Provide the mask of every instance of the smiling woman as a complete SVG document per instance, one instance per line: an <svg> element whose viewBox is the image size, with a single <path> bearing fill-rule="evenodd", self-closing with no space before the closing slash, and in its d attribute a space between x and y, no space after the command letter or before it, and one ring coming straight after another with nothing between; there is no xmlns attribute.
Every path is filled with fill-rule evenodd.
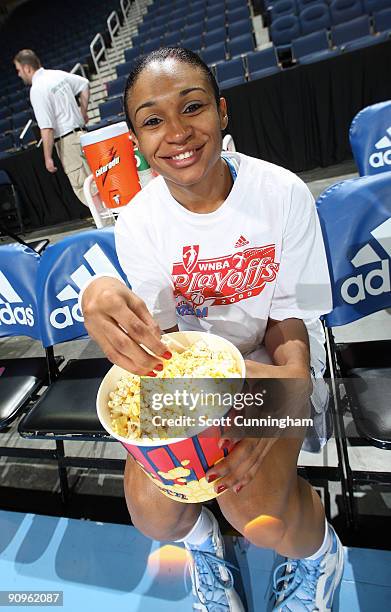
<svg viewBox="0 0 391 612"><path fill-rule="evenodd" d="M178 48L164 48L142 58L128 79L124 99L130 134L149 164L160 176L151 181L119 215L115 229L117 257L134 291L115 279L98 278L85 290L82 305L87 329L112 362L136 374L154 376L163 370L162 360L172 358L161 339L161 331L190 330L214 333L232 342L245 357L247 378L300 378L302 391L294 404L306 416L312 387L309 367L320 380L326 365L320 316L331 309L331 296L326 257L313 198L301 179L284 169L239 153L223 152L221 132L228 125L227 109L210 69L193 52ZM248 537L257 546L270 547L291 560L280 565L274 577L274 610L288 612L299 609L330 611L335 590L342 576L343 549L332 527L327 524L319 496L308 483L297 476L297 461L304 435L301 427L278 439L274 427L266 436L264 427L253 438L221 439L218 444L228 453L205 473L208 483L213 483L223 515L243 535L248 524L257 525ZM124 480L126 501L134 524L147 536L160 540L182 540L194 559L192 575L195 610L243 612L244 608L234 588L233 577L224 558L224 545L216 518L205 508L164 497L133 460L128 457ZM312 409L317 414L325 413L327 398ZM272 521L257 521L260 516L274 517Z"/></svg>
<svg viewBox="0 0 391 612"><path fill-rule="evenodd" d="M215 210L226 198L232 185L231 176L227 166L221 158L222 137L221 132L227 126L228 120L225 99L220 97L217 84L209 69L195 53L181 48L163 48L141 59L129 76L126 85L124 99L126 118L134 140L153 170L165 178L172 194L181 204L190 210L207 213Z"/></svg>

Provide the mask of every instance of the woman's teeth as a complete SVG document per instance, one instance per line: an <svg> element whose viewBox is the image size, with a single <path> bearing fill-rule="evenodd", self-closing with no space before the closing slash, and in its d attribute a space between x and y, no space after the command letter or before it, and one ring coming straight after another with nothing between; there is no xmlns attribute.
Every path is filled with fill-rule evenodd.
<svg viewBox="0 0 391 612"><path fill-rule="evenodd" d="M189 158L194 155L195 151L193 150L171 157L173 158L171 159L178 160L182 160L188 158Z"/></svg>

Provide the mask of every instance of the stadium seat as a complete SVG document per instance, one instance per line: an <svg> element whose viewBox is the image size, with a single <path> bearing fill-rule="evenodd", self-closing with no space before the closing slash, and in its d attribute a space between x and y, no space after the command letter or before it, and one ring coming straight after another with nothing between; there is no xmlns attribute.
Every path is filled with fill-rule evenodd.
<svg viewBox="0 0 391 612"><path fill-rule="evenodd" d="M221 90L229 88L246 82L245 76L245 72L243 62L241 57L239 57L234 59L221 63L216 66L216 76Z"/></svg>
<svg viewBox="0 0 391 612"><path fill-rule="evenodd" d="M147 54L158 49L161 45L161 38L145 42L142 46L143 54Z"/></svg>
<svg viewBox="0 0 391 612"><path fill-rule="evenodd" d="M305 35L325 29L330 29L331 25L331 18L328 6L325 4L312 4L303 9L299 16L302 34Z"/></svg>
<svg viewBox="0 0 391 612"><path fill-rule="evenodd" d="M203 49L200 54L203 60L207 64L217 64L218 62L225 61L226 57L226 50L225 45L223 42L211 46L211 47Z"/></svg>
<svg viewBox="0 0 391 612"><path fill-rule="evenodd" d="M250 80L255 80L280 72L281 68L278 64L278 60L275 47L272 46L263 50L247 54L247 63Z"/></svg>
<svg viewBox="0 0 391 612"><path fill-rule="evenodd" d="M0 134L0 152L5 152L12 149L14 147L14 143L12 135L8 134L7 135L1 134Z"/></svg>
<svg viewBox="0 0 391 612"><path fill-rule="evenodd" d="M326 30L322 30L320 31L311 33L293 40L292 43L292 49L293 57L301 64L308 64L332 57L341 53L338 49L334 50L330 49L328 34Z"/></svg>
<svg viewBox="0 0 391 612"><path fill-rule="evenodd" d="M315 4L326 4L327 6L327 0L296 0L297 2L297 6L299 14L300 13L306 8Z"/></svg>
<svg viewBox="0 0 391 612"><path fill-rule="evenodd" d="M185 25L185 21L184 17L179 19L174 19L170 20L167 24L167 30L170 32L178 32L182 30Z"/></svg>
<svg viewBox="0 0 391 612"><path fill-rule="evenodd" d="M20 100L12 102L11 103L10 105L13 113L19 113L26 110L30 109L31 111L31 106L29 100L26 98Z"/></svg>
<svg viewBox="0 0 391 612"><path fill-rule="evenodd" d="M270 11L271 22L283 15L289 14L293 15L297 13L296 0L277 0L279 1L272 4L269 13Z"/></svg>
<svg viewBox="0 0 391 612"><path fill-rule="evenodd" d="M374 27L376 32L383 33L391 34L391 8L385 9L381 11L374 13L373 17L374 19Z"/></svg>
<svg viewBox="0 0 391 612"><path fill-rule="evenodd" d="M387 9L391 8L391 5L390 0L363 0L363 4L365 11L367 14L371 14Z"/></svg>
<svg viewBox="0 0 391 612"><path fill-rule="evenodd" d="M331 28L331 33L333 45L338 46L344 50L353 50L359 48L365 47L372 44L376 44L381 41L381 39L370 34L370 23L368 15L362 15L348 22L339 24Z"/></svg>
<svg viewBox="0 0 391 612"><path fill-rule="evenodd" d="M12 122L11 117L7 117L7 118L0 120L0 134L2 135L12 130Z"/></svg>
<svg viewBox="0 0 391 612"><path fill-rule="evenodd" d="M228 30L229 38L233 39L234 38L248 33L252 34L253 29L251 21L252 20L246 19L229 25Z"/></svg>
<svg viewBox="0 0 391 612"><path fill-rule="evenodd" d="M215 5L207 6L206 15L208 19L218 16L225 12L225 8L224 3L220 3Z"/></svg>
<svg viewBox="0 0 391 612"><path fill-rule="evenodd" d="M204 33L204 43L206 47L210 46L217 43L224 42L226 38L226 27L216 29Z"/></svg>
<svg viewBox="0 0 391 612"><path fill-rule="evenodd" d="M194 36L189 38L183 39L181 42L181 46L196 52L200 50L202 48L203 44L203 39L202 35L197 35L199 36Z"/></svg>
<svg viewBox="0 0 391 612"><path fill-rule="evenodd" d="M112 98L123 95L126 83L127 77L125 76L121 76L123 77L118 78L107 83L106 83L108 98Z"/></svg>
<svg viewBox="0 0 391 612"><path fill-rule="evenodd" d="M250 17L249 7L246 4L245 6L233 9L228 9L226 16L228 24L235 23L242 20Z"/></svg>
<svg viewBox="0 0 391 612"><path fill-rule="evenodd" d="M128 62L118 64L116 67L117 77L128 76L133 67L134 63L134 61L126 61Z"/></svg>
<svg viewBox="0 0 391 612"><path fill-rule="evenodd" d="M117 97L100 104L99 107L100 116L102 120L108 118L113 117L119 115L123 113L123 108L122 99Z"/></svg>
<svg viewBox="0 0 391 612"><path fill-rule="evenodd" d="M23 112L15 114L12 117L13 129L16 130L21 130L32 117L32 112L30 111L23 111Z"/></svg>
<svg viewBox="0 0 391 612"><path fill-rule="evenodd" d="M284 15L272 23L270 27L270 36L275 46L282 46L289 45L294 38L298 38L301 33L299 19L293 15Z"/></svg>
<svg viewBox="0 0 391 612"><path fill-rule="evenodd" d="M126 49L124 54L125 62L128 62L136 60L141 54L141 50L137 47L131 47L133 48Z"/></svg>
<svg viewBox="0 0 391 612"><path fill-rule="evenodd" d="M254 51L254 38L252 34L246 34L233 39L228 41L228 47L229 53L232 58Z"/></svg>
<svg viewBox="0 0 391 612"><path fill-rule="evenodd" d="M181 32L177 31L175 32L170 32L166 33L164 37L162 43L163 41L164 46L178 46L179 43L181 39Z"/></svg>
<svg viewBox="0 0 391 612"><path fill-rule="evenodd" d="M183 30L183 38L189 38L194 36L198 36L202 35L204 28L204 24L203 22L199 22L191 25L186 25Z"/></svg>
<svg viewBox="0 0 391 612"><path fill-rule="evenodd" d="M11 108L10 110L7 106L3 106L0 101L0 120L4 119L11 115L12 113Z"/></svg>
<svg viewBox="0 0 391 612"><path fill-rule="evenodd" d="M206 20L205 23L205 27L206 31L209 31L214 30L220 28L225 28L225 15L226 14L222 13L221 14L215 17Z"/></svg>
<svg viewBox="0 0 391 612"><path fill-rule="evenodd" d="M362 6L360 0L333 0L330 6L331 21L333 25L349 21L358 17L362 15L364 11Z"/></svg>

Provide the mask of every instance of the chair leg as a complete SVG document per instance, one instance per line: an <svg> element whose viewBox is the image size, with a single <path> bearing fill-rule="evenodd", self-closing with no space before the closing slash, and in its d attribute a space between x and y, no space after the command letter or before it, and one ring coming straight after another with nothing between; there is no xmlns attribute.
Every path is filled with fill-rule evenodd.
<svg viewBox="0 0 391 612"><path fill-rule="evenodd" d="M56 440L56 452L57 458L60 488L61 499L64 505L68 502L69 494L69 488L67 472L66 468L62 464L62 460L64 457L64 444L62 440Z"/></svg>

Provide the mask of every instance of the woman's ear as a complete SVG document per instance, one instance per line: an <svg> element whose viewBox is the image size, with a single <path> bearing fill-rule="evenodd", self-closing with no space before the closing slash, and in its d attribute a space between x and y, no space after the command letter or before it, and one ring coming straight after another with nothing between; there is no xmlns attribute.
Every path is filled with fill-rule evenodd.
<svg viewBox="0 0 391 612"><path fill-rule="evenodd" d="M227 105L225 98L221 97L220 99L219 108L220 122L221 126L221 130L227 129L226 128L228 124Z"/></svg>
<svg viewBox="0 0 391 612"><path fill-rule="evenodd" d="M130 139L133 143L136 148L139 148L138 140L134 132L130 129L129 131Z"/></svg>

